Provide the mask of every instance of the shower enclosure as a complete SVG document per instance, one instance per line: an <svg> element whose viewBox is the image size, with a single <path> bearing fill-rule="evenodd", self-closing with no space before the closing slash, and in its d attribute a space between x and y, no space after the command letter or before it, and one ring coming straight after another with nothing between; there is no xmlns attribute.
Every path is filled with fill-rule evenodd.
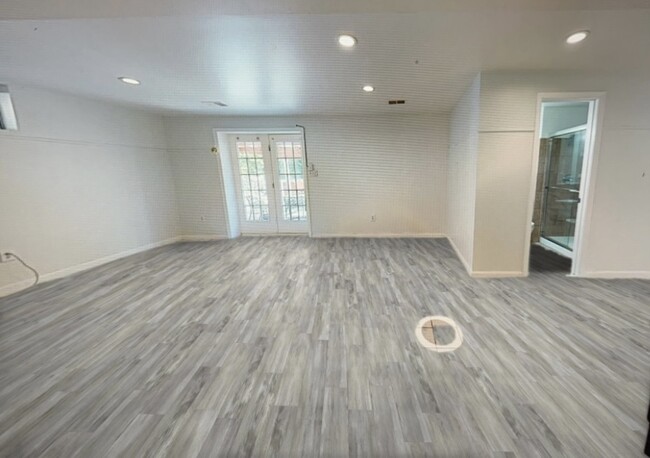
<svg viewBox="0 0 650 458"><path fill-rule="evenodd" d="M542 208L540 243L545 246L567 256L572 257L577 214L580 201L580 187L587 129L586 124L555 133L546 140L547 147Z"/></svg>

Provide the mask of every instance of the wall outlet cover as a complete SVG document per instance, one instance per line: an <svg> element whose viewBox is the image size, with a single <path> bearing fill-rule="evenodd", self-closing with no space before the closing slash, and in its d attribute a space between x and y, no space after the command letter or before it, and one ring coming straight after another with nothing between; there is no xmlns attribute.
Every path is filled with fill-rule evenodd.
<svg viewBox="0 0 650 458"><path fill-rule="evenodd" d="M5 254L6 252L6 250L1 250L0 253L0 263L4 263L15 260L14 259L14 258Z"/></svg>

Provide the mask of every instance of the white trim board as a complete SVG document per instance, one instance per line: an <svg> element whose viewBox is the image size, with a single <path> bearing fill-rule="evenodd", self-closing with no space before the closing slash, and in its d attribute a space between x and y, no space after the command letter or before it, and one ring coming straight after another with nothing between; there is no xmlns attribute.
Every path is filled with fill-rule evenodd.
<svg viewBox="0 0 650 458"><path fill-rule="evenodd" d="M597 279L637 279L650 280L650 271L596 271L594 272L588 272L583 274L579 276L569 275L569 276L578 278Z"/></svg>
<svg viewBox="0 0 650 458"><path fill-rule="evenodd" d="M518 271L473 271L466 260L462 255L454 242L450 237L446 236L446 237L453 249L458 259L460 260L469 276L473 278L516 278L525 277L529 276L524 272Z"/></svg>
<svg viewBox="0 0 650 458"><path fill-rule="evenodd" d="M40 284L72 275L123 258L159 247L180 242L205 241L216 241L229 239L223 235L187 235L179 236L135 248L63 269L41 275ZM526 272L510 271L471 271L466 261L460 254L453 240L443 234L355 234L337 235L321 234L312 238L429 238L433 239L446 238L450 243L454 251L470 276L474 278L514 278L527 276ZM586 273L580 276L568 275L572 277L591 279L650 279L650 271L598 271ZM0 298L16 293L30 286L34 282L29 279L0 287ZM272 234L275 236L279 235L292 236L307 236L292 234Z"/></svg>
<svg viewBox="0 0 650 458"><path fill-rule="evenodd" d="M275 233L263 232L261 233L247 232L239 234L242 237L286 237L290 236L299 237L309 237L307 232L298 232L294 233L290 232L281 232Z"/></svg>
<svg viewBox="0 0 650 458"><path fill-rule="evenodd" d="M214 241L230 239L227 235L199 234L197 235L185 235L178 237L178 242L187 242L208 241Z"/></svg>
<svg viewBox="0 0 650 458"><path fill-rule="evenodd" d="M519 271L472 271L470 274L471 277L476 278L516 278L525 277L529 276L525 272Z"/></svg>
<svg viewBox="0 0 650 458"><path fill-rule="evenodd" d="M463 265L466 271L470 276L472 275L472 271L470 266L466 259L464 258L457 247L455 243L449 236L446 237L453 249L456 255Z"/></svg>
<svg viewBox="0 0 650 458"><path fill-rule="evenodd" d="M58 144L103 147L130 148L157 151L165 153L169 150L165 147L158 147L149 145L129 144L115 143L94 141L82 140L75 140L62 138L44 137L32 136L8 133L4 130L0 132L0 138L10 139L10 140L33 141Z"/></svg>
<svg viewBox="0 0 650 458"><path fill-rule="evenodd" d="M62 278L103 265L116 260L123 258L159 247L176 243L181 240L181 237L174 237L165 240L141 246L79 264L55 271L40 275L39 285L50 281ZM15 293L24 289L32 284L32 278L0 287L0 297Z"/></svg>
<svg viewBox="0 0 650 458"><path fill-rule="evenodd" d="M430 239L439 238L447 238L447 235L436 233L384 233L352 234L330 233L324 233L320 234L314 234L311 238L432 238Z"/></svg>
<svg viewBox="0 0 650 458"><path fill-rule="evenodd" d="M252 135L257 134L298 134L302 135L302 129L294 126L295 127L287 127L271 128L267 127L263 128L225 128L217 127L213 128L213 133L238 134L248 134Z"/></svg>

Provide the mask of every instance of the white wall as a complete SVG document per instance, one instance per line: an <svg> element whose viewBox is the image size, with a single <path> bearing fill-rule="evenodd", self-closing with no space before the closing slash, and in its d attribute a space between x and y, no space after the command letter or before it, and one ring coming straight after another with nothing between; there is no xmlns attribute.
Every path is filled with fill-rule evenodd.
<svg viewBox="0 0 650 458"><path fill-rule="evenodd" d="M530 177L532 162L533 139L531 135L521 132L481 132L479 136L479 150L477 171L473 274L493 276L515 276L523 274L523 258L526 230L530 230L530 223L526 224L526 216L529 203ZM514 215L524 215L523 220L517 219Z"/></svg>
<svg viewBox="0 0 650 458"><path fill-rule="evenodd" d="M214 128L292 128L297 123L307 126L309 155L320 175L310 181L314 235L449 235L473 274L521 274L524 270L525 240L538 92L579 91L607 91L607 101L593 196L593 210L585 243L584 276L647 276L650 271L650 244L646 236L650 221L650 82L631 77L535 74L483 73L460 101L450 120L445 116L419 115L312 117L288 118L160 117L129 108L33 88L11 87L21 130L0 133L0 250L17 252L48 278L54 278L119 256L183 236L203 238L228 236L221 172L217 158L211 152ZM29 282L30 274L15 262L0 265L0 295ZM377 215L377 222L370 223L371 214Z"/></svg>
<svg viewBox="0 0 650 458"><path fill-rule="evenodd" d="M358 235L438 235L445 232L446 175L448 120L446 116L420 115L394 115L371 117L350 116L283 118L235 118L188 116L167 117L165 122L169 149L172 153L182 229L184 236L205 237L226 237L227 229L221 174L218 161L209 151L214 144L213 128L295 128L296 123L307 127L307 144L310 163L316 166L319 176L310 178L309 186L313 236ZM371 214L376 214L377 222L370 223Z"/></svg>
<svg viewBox="0 0 650 458"><path fill-rule="evenodd" d="M38 89L11 86L20 131L0 131L0 251L14 251L35 267L46 279L58 277L133 251L171 239L178 235L178 225L171 167L166 147L162 118L136 110L115 106L111 104ZM29 283L32 275L16 262L0 264L0 294L6 294Z"/></svg>
<svg viewBox="0 0 650 458"><path fill-rule="evenodd" d="M523 273L525 249L524 231L529 230L527 207L530 189L537 97L538 92L606 92L604 122L596 172L591 219L584 243L583 276L650 277L650 240L647 235L650 224L650 112L650 80L630 76L533 73L482 73L476 233L474 251L474 270L479 271Z"/></svg>
<svg viewBox="0 0 650 458"><path fill-rule="evenodd" d="M475 79L456 106L451 115L448 157L447 184L447 235L465 266L470 272L473 262L473 246L475 215L476 181L478 146L479 113L480 93L480 74Z"/></svg>

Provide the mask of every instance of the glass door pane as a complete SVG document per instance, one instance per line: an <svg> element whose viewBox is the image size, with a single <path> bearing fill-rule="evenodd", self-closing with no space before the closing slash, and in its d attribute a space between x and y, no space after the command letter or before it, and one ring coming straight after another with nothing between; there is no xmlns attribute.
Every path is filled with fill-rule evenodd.
<svg viewBox="0 0 650 458"><path fill-rule="evenodd" d="M541 233L542 237L573 252L575 228L578 206L580 202L580 189L582 166L584 153L586 129L573 132L551 138L551 148L548 157Z"/></svg>
<svg viewBox="0 0 650 458"><path fill-rule="evenodd" d="M276 198L279 211L278 220L278 226L281 232L307 232L307 200L304 173L304 158L301 135L271 135L270 139L274 166L276 173Z"/></svg>
<svg viewBox="0 0 650 458"><path fill-rule="evenodd" d="M235 160L235 171L239 188L240 210L240 218L243 232L255 233L260 232L273 232L278 230L274 211L275 207L272 188L273 177L270 159L268 155L268 145L266 136L255 136L237 135L232 142L233 153Z"/></svg>

